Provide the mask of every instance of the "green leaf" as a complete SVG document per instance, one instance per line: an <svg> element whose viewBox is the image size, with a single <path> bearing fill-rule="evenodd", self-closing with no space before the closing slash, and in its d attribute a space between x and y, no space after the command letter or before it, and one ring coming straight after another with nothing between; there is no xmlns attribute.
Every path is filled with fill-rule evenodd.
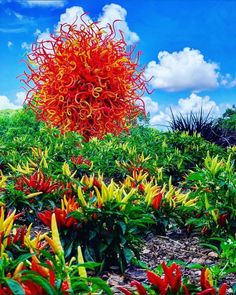
<svg viewBox="0 0 236 295"><path fill-rule="evenodd" d="M197 180L204 181L204 177L199 173L195 172L197 173L192 173L188 176L188 180Z"/></svg>
<svg viewBox="0 0 236 295"><path fill-rule="evenodd" d="M99 266L101 265L101 263L95 262L86 262L82 264L79 264L79 266L85 267L87 269L94 269Z"/></svg>
<svg viewBox="0 0 236 295"><path fill-rule="evenodd" d="M142 262L144 261L138 259L135 257L133 257L131 261L132 264L140 268L145 269L149 269L148 265L146 264L148 263Z"/></svg>
<svg viewBox="0 0 236 295"><path fill-rule="evenodd" d="M35 253L28 253L26 254L20 255L12 264L11 268L14 269L15 269L18 264L25 261L31 257L35 255Z"/></svg>
<svg viewBox="0 0 236 295"><path fill-rule="evenodd" d="M235 294L236 292L236 283L235 283L232 288L233 290L233 294Z"/></svg>
<svg viewBox="0 0 236 295"><path fill-rule="evenodd" d="M200 264L196 263L192 263L188 265L186 265L187 268L194 269L201 269L204 267Z"/></svg>
<svg viewBox="0 0 236 295"><path fill-rule="evenodd" d="M118 223L119 225L122 230L123 236L125 234L127 226L126 225L123 221L119 221Z"/></svg>
<svg viewBox="0 0 236 295"><path fill-rule="evenodd" d="M94 262L94 259L95 255L94 250L89 248L90 247L86 247L83 254L84 255L84 259L87 261L91 261Z"/></svg>
<svg viewBox="0 0 236 295"><path fill-rule="evenodd" d="M185 266L186 268L187 264L187 263L181 260L171 260L171 264L173 262L179 265Z"/></svg>
<svg viewBox="0 0 236 295"><path fill-rule="evenodd" d="M113 293L109 286L101 279L99 278L87 278L86 280L96 285L101 288L101 289L105 291L105 294L109 295L113 295Z"/></svg>
<svg viewBox="0 0 236 295"><path fill-rule="evenodd" d="M124 251L124 255L127 262L129 263L134 256L134 255L131 249L129 248L125 248Z"/></svg>
<svg viewBox="0 0 236 295"><path fill-rule="evenodd" d="M231 273L235 274L236 272L236 267L231 267L233 268L230 268L226 270L225 271L226 274L230 274Z"/></svg>
<svg viewBox="0 0 236 295"><path fill-rule="evenodd" d="M12 279L6 279L6 282L9 287L13 293L15 295L25 295L25 292L21 285L16 281Z"/></svg>
<svg viewBox="0 0 236 295"><path fill-rule="evenodd" d="M91 240L96 237L97 233L96 231L91 230L89 233L89 240Z"/></svg>
<svg viewBox="0 0 236 295"><path fill-rule="evenodd" d="M66 247L65 256L66 259L71 253L73 248L74 242L73 240L69 245L69 246Z"/></svg>
<svg viewBox="0 0 236 295"><path fill-rule="evenodd" d="M215 246L211 244L207 243L200 243L201 246L206 247L211 249L219 254L219 250L218 247Z"/></svg>

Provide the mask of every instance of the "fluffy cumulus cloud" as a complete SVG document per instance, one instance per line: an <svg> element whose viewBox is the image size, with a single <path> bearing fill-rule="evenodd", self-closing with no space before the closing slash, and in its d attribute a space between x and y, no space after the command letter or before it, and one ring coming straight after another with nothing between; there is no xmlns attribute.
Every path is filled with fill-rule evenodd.
<svg viewBox="0 0 236 295"><path fill-rule="evenodd" d="M46 41L50 41L45 44L45 51L48 53L52 53L53 55L53 46L51 42L51 41L55 40L51 37L50 32L48 27L46 30L47 31L42 32L38 29L35 31L34 36L36 37L37 41L37 42ZM26 51L31 51L32 47L32 44L29 44L25 42L23 42L21 46L22 48L28 50Z"/></svg>
<svg viewBox="0 0 236 295"><path fill-rule="evenodd" d="M166 51L159 52L158 57L159 62L153 61L149 62L146 69L145 74L147 78L153 77L150 83L154 88L157 88L172 92L186 90L199 91L207 89L216 88L218 85L219 71L219 67L216 63L212 62L207 62L204 57L199 50L191 49L187 47L182 50L182 51L170 53Z"/></svg>
<svg viewBox="0 0 236 295"><path fill-rule="evenodd" d="M176 112L180 112L184 114L187 114L191 112L191 111L195 112L199 112L202 108L204 112L205 113L209 113L210 111L215 115L219 114L220 110L218 105L217 105L215 101L211 100L212 99L208 96L201 97L194 93L192 93L189 97L185 98L180 98L178 102L178 106L174 108L175 113Z"/></svg>
<svg viewBox="0 0 236 295"><path fill-rule="evenodd" d="M42 6L46 7L51 6L58 7L62 7L64 6L66 1L64 0L18 0L19 3L25 6L31 6L29 7L38 6Z"/></svg>
<svg viewBox="0 0 236 295"><path fill-rule="evenodd" d="M177 105L170 106L174 114L182 113L180 114L184 115L188 115L191 111L194 112L198 113L202 109L204 113L205 114L209 114L207 113L211 112L211 115L216 117L220 115L221 113L225 108L225 106L221 105L222 106L217 105L217 103L208 96L204 96L202 97L194 93L192 93L189 97L185 98L180 98L178 101ZM169 108L164 109L166 110L158 111L151 113L150 125L154 126L155 127L166 126L170 120L171 116L171 112Z"/></svg>
<svg viewBox="0 0 236 295"><path fill-rule="evenodd" d="M26 93L22 91L16 93L16 97L15 101L14 101L16 105L21 106L22 106L24 102L26 97Z"/></svg>
<svg viewBox="0 0 236 295"><path fill-rule="evenodd" d="M112 3L103 7L102 12L98 19L101 27L107 27L107 23L112 23L116 20L121 20L116 23L116 31L122 30L126 41L129 46L139 41L139 37L136 33L131 31L128 25L126 20L127 12L124 8L119 5ZM59 29L61 24L67 23L70 24L74 23L79 27L83 22L80 17L81 15L85 13L83 8L79 6L72 6L74 7L67 8L65 12L61 14L60 19L55 28L56 33ZM50 40L50 35L48 28L44 33L39 30L35 31L39 41L44 40ZM84 15L83 20L87 23L91 23L92 21L88 15ZM119 36L119 34L116 35Z"/></svg>
<svg viewBox="0 0 236 295"><path fill-rule="evenodd" d="M20 107L10 101L8 97L6 96L0 96L0 110L9 109L16 109Z"/></svg>
<svg viewBox="0 0 236 295"><path fill-rule="evenodd" d="M50 35L49 27L48 29L47 27L46 31L42 32L38 29L36 30L34 34L36 37L38 42L43 41L48 41L53 40Z"/></svg>
<svg viewBox="0 0 236 295"><path fill-rule="evenodd" d="M158 107L158 103L155 101L150 98L152 97L145 96L143 97L142 98L143 102L144 100L145 106L146 113L150 113L151 116L156 113L157 113L158 109L159 109Z"/></svg>
<svg viewBox="0 0 236 295"><path fill-rule="evenodd" d="M58 31L60 27L60 25L65 23L70 24L75 24L78 26L79 26L84 23L83 22L81 19L81 15L85 13L82 7L76 6L72 6L74 7L67 8L65 12L66 13L64 13L60 15L60 20L57 25L55 31ZM88 15L84 15L83 18L83 19L86 23L90 23L91 21L90 17Z"/></svg>
<svg viewBox="0 0 236 295"><path fill-rule="evenodd" d="M160 128L167 127L169 123L168 123L170 120L170 115L162 111L161 111L157 113L152 116L151 115L150 121L150 125L153 127L155 127L159 129Z"/></svg>
<svg viewBox="0 0 236 295"><path fill-rule="evenodd" d="M98 21L100 22L100 25L105 27L108 23L112 23L116 20L121 20L117 23L116 27L117 31L121 30L124 33L125 39L128 45L131 45L139 41L139 36L134 32L130 30L126 21L127 12L124 8L119 5L111 3L112 4L106 5L104 6L102 10L103 10L103 14L99 17Z"/></svg>
<svg viewBox="0 0 236 295"><path fill-rule="evenodd" d="M8 97L4 95L0 95L0 110L9 109L17 109L21 108L24 102L26 95L26 93L24 92L18 92L17 94L16 92L16 97L14 101L11 101Z"/></svg>

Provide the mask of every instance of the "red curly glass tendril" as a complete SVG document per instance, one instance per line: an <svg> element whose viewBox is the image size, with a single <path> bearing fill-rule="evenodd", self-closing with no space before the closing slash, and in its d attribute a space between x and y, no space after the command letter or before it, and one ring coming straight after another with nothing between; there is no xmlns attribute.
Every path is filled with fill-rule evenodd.
<svg viewBox="0 0 236 295"><path fill-rule="evenodd" d="M39 41L32 45L32 51L28 55L27 67L31 73L24 72L22 81L27 85L27 91L26 102L36 114L38 119L44 121L54 127L58 127L62 133L73 131L79 132L87 141L92 137L103 138L105 134L110 133L117 135L123 131L127 131L132 123L136 121L137 116L141 114L145 115L144 103L140 97L147 91L146 82L143 76L144 69L139 67L139 53L133 58L134 47L128 51L122 32L119 41L113 25L108 25L108 32L104 33L105 28L99 28L97 23L84 24L80 26L65 24L61 25L57 35L51 35L51 39L47 41Z"/></svg>

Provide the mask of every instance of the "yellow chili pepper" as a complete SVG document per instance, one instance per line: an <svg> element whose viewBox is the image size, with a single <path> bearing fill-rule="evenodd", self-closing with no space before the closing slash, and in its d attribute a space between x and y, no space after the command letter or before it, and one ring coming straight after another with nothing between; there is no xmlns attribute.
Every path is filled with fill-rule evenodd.
<svg viewBox="0 0 236 295"><path fill-rule="evenodd" d="M80 264L84 264L84 260L81 248L79 245L77 249L78 257L78 263ZM79 266L78 268L78 272L80 276L80 277L85 278L87 278L87 274L86 270L84 266Z"/></svg>
<svg viewBox="0 0 236 295"><path fill-rule="evenodd" d="M45 236L45 238L51 247L55 254L60 254L64 253L64 251L61 244L60 239L60 238L56 221L55 213L53 213L51 219L52 238L52 239L47 236Z"/></svg>

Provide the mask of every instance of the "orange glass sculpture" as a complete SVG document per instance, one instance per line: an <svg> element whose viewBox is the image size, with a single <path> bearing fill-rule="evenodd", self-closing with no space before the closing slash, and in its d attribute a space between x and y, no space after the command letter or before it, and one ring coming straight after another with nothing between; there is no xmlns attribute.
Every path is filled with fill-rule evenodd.
<svg viewBox="0 0 236 295"><path fill-rule="evenodd" d="M40 41L32 45L32 50L28 55L27 67L30 73L24 72L22 81L27 85L27 92L26 103L36 114L38 119L60 129L62 133L73 131L79 132L87 141L92 137L103 138L105 134L110 133L117 135L123 131L127 131L132 124L140 114L145 115L145 107L141 98L144 92L147 91L146 82L143 75L144 69L139 66L139 53L133 58L134 49L132 46L127 52L127 45L121 30L119 40L115 29L115 22L105 28L100 28L98 23L84 23L79 26L67 24L60 25L60 30L47 41Z"/></svg>

